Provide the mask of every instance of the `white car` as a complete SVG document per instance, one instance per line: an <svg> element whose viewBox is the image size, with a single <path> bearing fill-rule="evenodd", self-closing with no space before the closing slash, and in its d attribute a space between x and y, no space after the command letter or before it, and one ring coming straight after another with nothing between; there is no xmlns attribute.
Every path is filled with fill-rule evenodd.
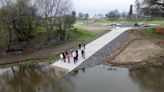
<svg viewBox="0 0 164 92"><path fill-rule="evenodd" d="M144 25L144 22L139 22L138 25L140 25L140 26Z"/></svg>

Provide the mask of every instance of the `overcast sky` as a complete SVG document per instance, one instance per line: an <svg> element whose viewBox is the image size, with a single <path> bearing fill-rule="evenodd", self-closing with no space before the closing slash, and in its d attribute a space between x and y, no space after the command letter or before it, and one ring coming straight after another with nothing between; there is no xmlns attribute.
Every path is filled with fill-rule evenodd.
<svg viewBox="0 0 164 92"><path fill-rule="evenodd" d="M73 9L77 12L81 12L88 13L92 16L96 14L103 13L101 14L105 14L109 11L112 10L117 9L121 12L124 11L128 12L129 10L130 4L134 4L135 0L72 0L73 4Z"/></svg>

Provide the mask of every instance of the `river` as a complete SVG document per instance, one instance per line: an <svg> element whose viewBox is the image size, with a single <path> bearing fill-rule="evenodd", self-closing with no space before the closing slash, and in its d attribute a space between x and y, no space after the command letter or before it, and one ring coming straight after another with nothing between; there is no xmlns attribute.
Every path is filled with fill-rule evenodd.
<svg viewBox="0 0 164 92"><path fill-rule="evenodd" d="M0 92L164 92L164 66L154 67L148 67L137 69L132 70L125 68L112 67L104 65L99 65L85 69L77 71L68 75L68 76L64 77L60 79L57 79L54 70L46 66L34 65L36 66L19 66L7 68L1 68L0 71Z"/></svg>

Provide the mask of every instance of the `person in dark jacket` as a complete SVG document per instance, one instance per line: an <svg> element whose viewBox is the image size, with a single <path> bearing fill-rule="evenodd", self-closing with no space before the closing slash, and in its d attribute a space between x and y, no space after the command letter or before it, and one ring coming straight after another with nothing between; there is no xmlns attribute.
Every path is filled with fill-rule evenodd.
<svg viewBox="0 0 164 92"><path fill-rule="evenodd" d="M79 48L81 51L81 44L79 44Z"/></svg>
<svg viewBox="0 0 164 92"><path fill-rule="evenodd" d="M66 57L65 52L62 53L63 57L63 61L66 62L65 59L66 61Z"/></svg>
<svg viewBox="0 0 164 92"><path fill-rule="evenodd" d="M81 52L82 57L85 59L85 51L83 49Z"/></svg>
<svg viewBox="0 0 164 92"><path fill-rule="evenodd" d="M76 50L76 63L78 60L78 55L79 57L78 53L78 50Z"/></svg>
<svg viewBox="0 0 164 92"><path fill-rule="evenodd" d="M86 48L86 44L84 42L83 46L84 50Z"/></svg>

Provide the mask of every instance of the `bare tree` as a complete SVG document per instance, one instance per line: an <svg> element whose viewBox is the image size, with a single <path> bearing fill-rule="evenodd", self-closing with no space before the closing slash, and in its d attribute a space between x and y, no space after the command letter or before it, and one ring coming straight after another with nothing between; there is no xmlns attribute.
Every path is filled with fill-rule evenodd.
<svg viewBox="0 0 164 92"><path fill-rule="evenodd" d="M59 19L58 18L65 15L69 13L71 5L69 0L36 0L37 6L39 11L37 12L43 17L44 21L44 24L48 33L47 34L47 38L46 42L52 39L51 38L52 31L54 28L55 27L59 27L55 25L57 21L59 21ZM62 19L60 20L61 22L62 20Z"/></svg>
<svg viewBox="0 0 164 92"><path fill-rule="evenodd" d="M73 23L74 25L75 21L76 18L74 17L76 17L75 12L72 12L71 14L71 2L70 4L69 0L62 0L62 4L61 2L58 14L58 18L57 16L56 21L57 19L56 23L56 27L59 33L59 36L60 40L67 40L68 38L68 32L70 29Z"/></svg>
<svg viewBox="0 0 164 92"><path fill-rule="evenodd" d="M46 42L50 40L51 40L51 33L53 29L54 19L56 18L59 7L59 5L61 1L62 0L34 0L36 1L35 4L38 10L38 15L40 15L43 19L44 23L43 24L45 27L47 31L47 37Z"/></svg>

